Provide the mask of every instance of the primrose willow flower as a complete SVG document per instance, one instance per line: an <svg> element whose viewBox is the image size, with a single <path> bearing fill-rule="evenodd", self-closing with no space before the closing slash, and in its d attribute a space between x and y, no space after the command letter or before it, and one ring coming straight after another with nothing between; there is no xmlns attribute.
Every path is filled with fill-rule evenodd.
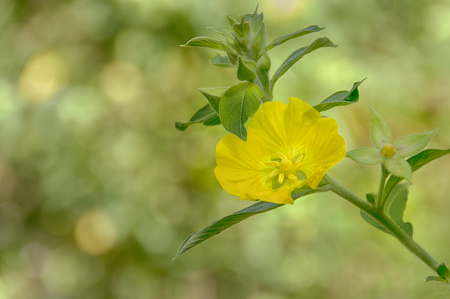
<svg viewBox="0 0 450 299"><path fill-rule="evenodd" d="M248 128L247 141L243 141L233 134L225 135L216 147L216 163L215 174L219 182L227 192L246 200L259 200L281 204L293 204L292 191L307 184L313 189L317 188L326 172L346 156L344 139L338 134L336 120L329 118L322 118L319 112L300 99L291 97L288 106L280 102L265 102L255 114L249 124Z"/></svg>
<svg viewBox="0 0 450 299"><path fill-rule="evenodd" d="M430 131L407 136L393 141L391 131L387 124L379 113L371 107L372 117L370 129L372 143L376 147L366 147L352 150L347 153L348 157L359 163L367 165L374 165L383 163L389 172L398 177L411 181L412 171L410 164L404 159L418 153L427 145L439 128Z"/></svg>

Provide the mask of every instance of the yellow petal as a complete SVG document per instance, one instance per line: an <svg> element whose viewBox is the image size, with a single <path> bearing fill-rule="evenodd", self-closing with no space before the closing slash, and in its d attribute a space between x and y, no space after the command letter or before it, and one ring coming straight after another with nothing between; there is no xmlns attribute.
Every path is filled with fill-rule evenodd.
<svg viewBox="0 0 450 299"><path fill-rule="evenodd" d="M216 151L216 158L217 166L214 171L217 179L221 185L228 193L247 199L249 193L259 192L271 189L271 180L269 183L269 175L274 169L274 167L268 167L264 163L271 160L270 153L267 147L257 136L248 135L248 140L246 143L233 134L228 134L217 144Z"/></svg>
<svg viewBox="0 0 450 299"><path fill-rule="evenodd" d="M346 156L345 145L344 139L338 134L336 120L329 118L320 118L314 125L308 133L305 139L305 154L303 162L305 164L299 169L310 179L308 183L310 187L315 189L318 185L327 171Z"/></svg>
<svg viewBox="0 0 450 299"><path fill-rule="evenodd" d="M294 202L291 196L291 194L294 189L290 188L288 184L284 184L282 187L275 189L266 190L261 192L257 192L252 194L248 194L252 197L257 198L262 201L271 202L277 204L293 204Z"/></svg>
<svg viewBox="0 0 450 299"><path fill-rule="evenodd" d="M301 100L294 97L291 97L287 108L285 114L285 119L284 119L286 130L286 140L288 148L294 148L294 155L296 156L304 153L304 138L315 123L315 122L321 118L321 116L319 112L305 102Z"/></svg>
<svg viewBox="0 0 450 299"><path fill-rule="evenodd" d="M253 117L249 124L247 136L256 135L267 145L274 158L279 158L276 154L277 152L281 152L288 156L289 156L286 139L286 131L284 122L287 105L280 102L267 102L260 106L260 107Z"/></svg>

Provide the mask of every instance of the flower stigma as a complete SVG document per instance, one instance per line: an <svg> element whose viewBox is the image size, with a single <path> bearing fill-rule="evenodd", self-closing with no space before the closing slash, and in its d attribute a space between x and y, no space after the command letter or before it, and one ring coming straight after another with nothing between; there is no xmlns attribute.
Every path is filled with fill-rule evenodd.
<svg viewBox="0 0 450 299"><path fill-rule="evenodd" d="M382 148L381 152L383 156L387 158L391 157L395 154L396 150L394 145L392 143L388 143Z"/></svg>
<svg viewBox="0 0 450 299"><path fill-rule="evenodd" d="M294 151L293 146L291 149L291 153L289 158L281 152L276 152L281 160L280 162L276 161L270 161L263 163L267 166L271 166L278 167L269 174L269 179L274 179L278 174L278 184L282 184L285 178L295 181L298 181L296 173L298 169L301 165L301 163L296 163L295 158ZM301 156L296 160L300 162L303 158Z"/></svg>

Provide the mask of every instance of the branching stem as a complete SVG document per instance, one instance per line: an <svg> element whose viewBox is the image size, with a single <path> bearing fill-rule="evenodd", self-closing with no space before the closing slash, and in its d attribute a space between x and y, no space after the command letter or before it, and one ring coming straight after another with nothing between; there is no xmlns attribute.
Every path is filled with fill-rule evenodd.
<svg viewBox="0 0 450 299"><path fill-rule="evenodd" d="M324 179L329 185L331 191L342 197L359 208L373 217L382 225L398 240L410 251L414 254L430 267L434 272L438 273L437 270L440 264L420 246L408 235L390 218L385 214L383 210L373 206L368 202L362 199L337 182L328 175L325 175ZM378 194L382 194L382 191Z"/></svg>

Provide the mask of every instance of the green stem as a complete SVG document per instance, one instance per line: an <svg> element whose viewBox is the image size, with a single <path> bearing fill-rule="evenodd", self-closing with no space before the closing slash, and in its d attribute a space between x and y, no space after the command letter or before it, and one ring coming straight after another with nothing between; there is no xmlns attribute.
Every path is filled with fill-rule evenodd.
<svg viewBox="0 0 450 299"><path fill-rule="evenodd" d="M328 175L325 175L324 179L329 185L331 191L342 197L362 210L370 215L383 225L386 229L410 251L418 257L435 272L438 273L437 270L440 265L438 262L421 247L408 235L391 219L383 211L378 209L362 199L341 185Z"/></svg>
<svg viewBox="0 0 450 299"><path fill-rule="evenodd" d="M382 210L384 205L384 191L386 180L389 174L384 164L381 164L381 176L380 181L378 194L377 199L375 202L376 207L378 210Z"/></svg>

